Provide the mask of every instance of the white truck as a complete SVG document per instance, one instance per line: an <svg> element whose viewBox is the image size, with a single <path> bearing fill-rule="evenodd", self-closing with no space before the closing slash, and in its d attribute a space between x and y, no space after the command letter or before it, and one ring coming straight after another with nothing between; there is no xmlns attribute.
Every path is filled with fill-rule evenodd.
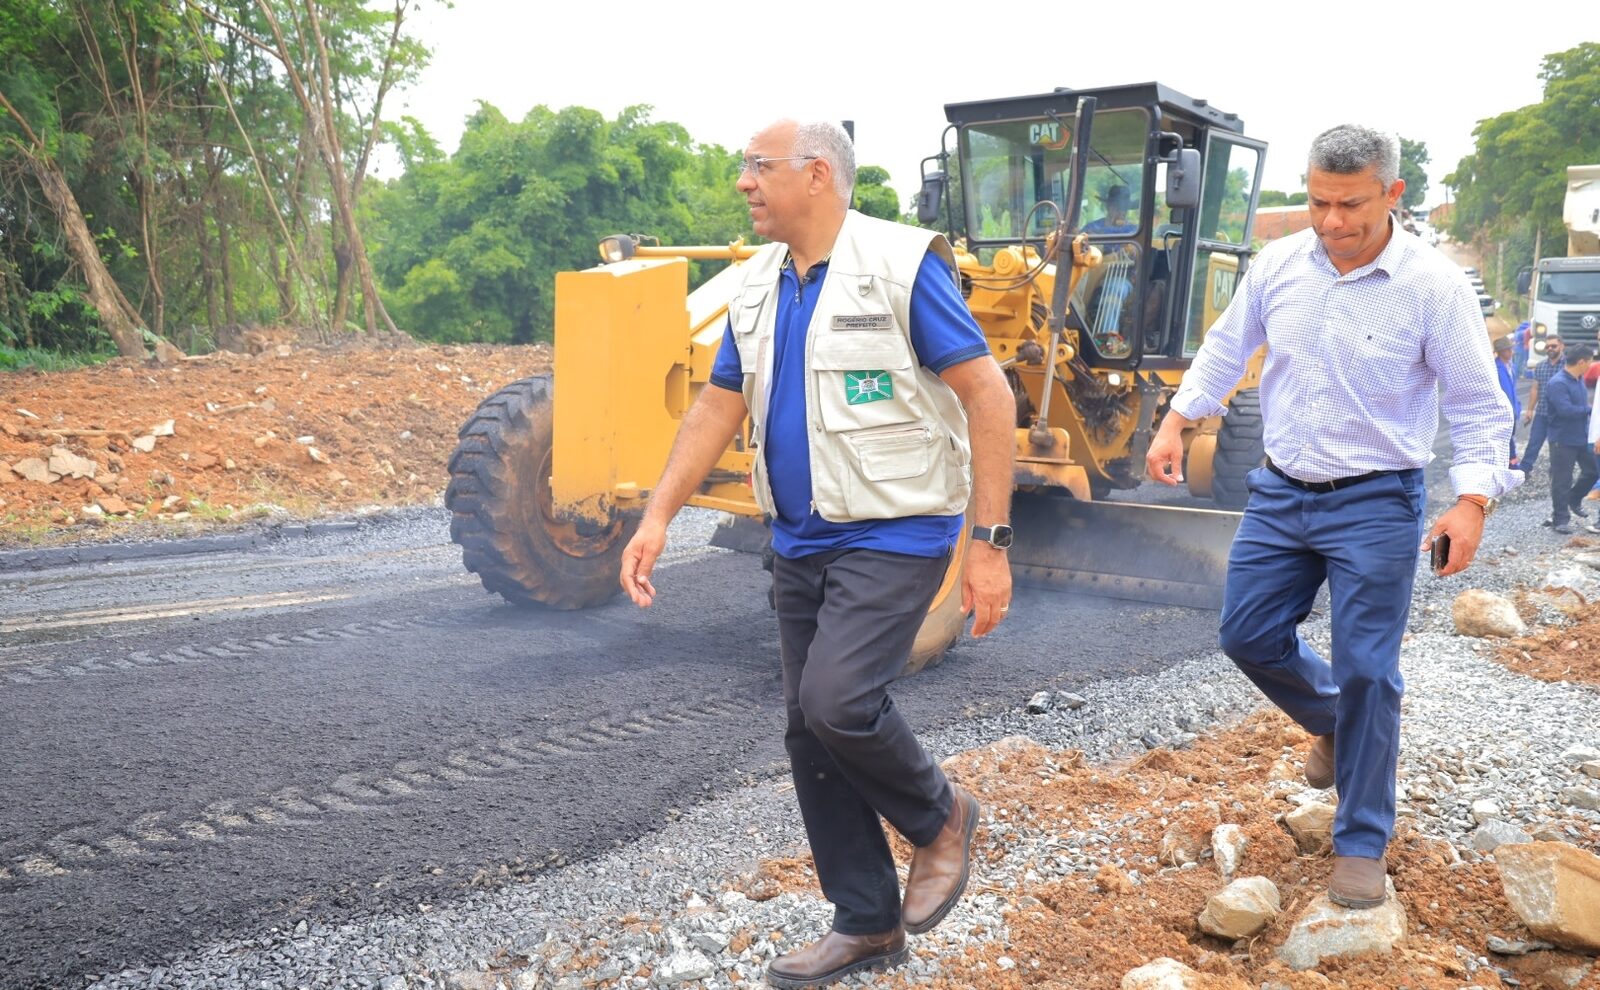
<svg viewBox="0 0 1600 990"><path fill-rule="evenodd" d="M1568 186L1562 215L1568 238L1567 257L1537 259L1535 267L1519 273L1519 293L1533 292L1530 315L1534 356L1529 361L1536 364L1543 352L1543 338L1557 334L1566 342L1595 343L1600 337L1600 164L1567 167Z"/></svg>

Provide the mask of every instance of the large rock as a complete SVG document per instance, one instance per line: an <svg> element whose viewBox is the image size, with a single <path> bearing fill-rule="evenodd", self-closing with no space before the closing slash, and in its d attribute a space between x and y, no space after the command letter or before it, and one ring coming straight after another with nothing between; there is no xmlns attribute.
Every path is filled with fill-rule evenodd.
<svg viewBox="0 0 1600 990"><path fill-rule="evenodd" d="M1575 846L1557 842L1535 842L1527 845L1507 846L1496 850L1496 861L1508 902L1525 925L1537 936L1560 946L1588 952L1600 951L1600 858Z"/></svg>
<svg viewBox="0 0 1600 990"><path fill-rule="evenodd" d="M1562 789L1560 798L1567 804L1593 811L1600 811L1600 791L1580 786L1573 786Z"/></svg>
<svg viewBox="0 0 1600 990"><path fill-rule="evenodd" d="M59 475L51 472L47 463L39 458L27 458L12 465L11 470L25 480L40 483L50 483L59 479Z"/></svg>
<svg viewBox="0 0 1600 990"><path fill-rule="evenodd" d="M1280 895L1276 885L1267 877L1253 876L1236 880L1223 889L1211 895L1197 921L1200 928L1209 934L1231 940L1248 937L1259 932L1274 920L1281 909Z"/></svg>
<svg viewBox="0 0 1600 990"><path fill-rule="evenodd" d="M1506 845L1526 844L1534 841L1529 834L1516 826L1498 819L1490 819L1479 825L1472 835L1471 847L1481 853L1488 853Z"/></svg>
<svg viewBox="0 0 1600 990"><path fill-rule="evenodd" d="M1526 627L1510 601L1498 595L1479 589L1468 589L1457 596L1452 605L1452 615L1457 633L1464 636L1483 637L1518 637L1526 634Z"/></svg>
<svg viewBox="0 0 1600 990"><path fill-rule="evenodd" d="M1566 749L1562 754L1562 758L1570 763L1581 764L1586 762L1600 760L1600 750L1592 746L1581 744L1576 744Z"/></svg>
<svg viewBox="0 0 1600 990"><path fill-rule="evenodd" d="M1285 816L1285 822L1288 826L1300 851L1305 854L1315 854L1331 848L1331 831L1337 807L1317 800L1301 806Z"/></svg>
<svg viewBox="0 0 1600 990"><path fill-rule="evenodd" d="M1121 990L1192 990L1199 986L1201 974L1172 958L1160 957L1125 974L1120 983Z"/></svg>
<svg viewBox="0 0 1600 990"><path fill-rule="evenodd" d="M690 949L672 953L661 964L655 973L656 983L669 985L709 979L717 973L717 967L713 961L700 952Z"/></svg>
<svg viewBox="0 0 1600 990"><path fill-rule="evenodd" d="M92 460L78 455L66 448L60 446L52 448L49 463L49 471L62 477L83 478L93 478L99 466Z"/></svg>
<svg viewBox="0 0 1600 990"><path fill-rule="evenodd" d="M115 496L107 495L99 498L97 503L105 513L113 515L126 515L132 511L129 505L122 499Z"/></svg>
<svg viewBox="0 0 1600 990"><path fill-rule="evenodd" d="M1241 858L1248 841L1241 828L1235 824L1219 824L1213 831L1211 837L1211 846L1215 863L1224 880L1231 880L1236 872Z"/></svg>
<svg viewBox="0 0 1600 990"><path fill-rule="evenodd" d="M1359 910L1345 908L1333 903L1324 892L1310 903L1295 924L1288 939L1278 951L1278 958L1295 970L1313 969L1325 960L1373 954L1385 954L1405 943L1407 922L1404 909L1394 892L1392 880L1386 880L1388 898L1377 908Z"/></svg>

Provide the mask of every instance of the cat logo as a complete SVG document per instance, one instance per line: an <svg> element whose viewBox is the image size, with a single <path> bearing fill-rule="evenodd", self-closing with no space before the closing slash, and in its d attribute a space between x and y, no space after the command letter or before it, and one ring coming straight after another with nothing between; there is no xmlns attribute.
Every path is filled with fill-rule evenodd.
<svg viewBox="0 0 1600 990"><path fill-rule="evenodd" d="M1031 124L1029 130L1029 139L1031 144L1050 150L1061 150L1067 146L1071 137L1070 130L1057 123L1051 122Z"/></svg>
<svg viewBox="0 0 1600 990"><path fill-rule="evenodd" d="M1237 279L1235 272L1219 268L1212 271L1212 308L1219 312L1225 309L1231 300Z"/></svg>

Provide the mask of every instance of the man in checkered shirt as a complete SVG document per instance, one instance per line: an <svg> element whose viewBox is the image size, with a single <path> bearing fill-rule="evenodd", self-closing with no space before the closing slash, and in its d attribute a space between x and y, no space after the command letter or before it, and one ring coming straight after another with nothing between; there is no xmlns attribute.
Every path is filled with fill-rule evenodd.
<svg viewBox="0 0 1600 990"><path fill-rule="evenodd" d="M1393 830L1402 680L1398 661L1419 553L1443 533L1450 538L1446 575L1469 566L1496 501L1525 477L1506 465L1512 414L1497 381L1476 296L1462 271L1419 239L1399 233L1390 216L1406 185L1398 178L1399 148L1394 136L1350 124L1319 134L1311 146L1306 183L1313 228L1268 244L1243 276L1229 306L1210 330L1147 455L1148 474L1170 484L1181 482L1182 430L1221 411L1255 350L1269 345L1260 383L1268 461L1249 475L1250 497L1230 555L1219 639L1223 649L1269 698L1316 737L1306 762L1306 779L1315 787L1339 786L1329 897L1347 908L1375 908L1387 898L1385 851ZM1441 408L1449 421L1454 454L1451 480L1458 499L1425 534L1423 467L1430 461ZM1296 633L1325 580L1330 588L1333 650L1330 664Z"/></svg>

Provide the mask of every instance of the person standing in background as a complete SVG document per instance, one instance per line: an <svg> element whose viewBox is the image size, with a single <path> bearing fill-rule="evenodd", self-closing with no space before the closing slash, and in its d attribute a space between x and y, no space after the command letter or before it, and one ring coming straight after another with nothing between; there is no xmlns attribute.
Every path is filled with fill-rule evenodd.
<svg viewBox="0 0 1600 990"><path fill-rule="evenodd" d="M1576 345L1564 353L1563 369L1551 376L1546 387L1548 406L1548 434L1550 457L1552 515L1549 524L1555 533L1571 535L1570 516L1588 517L1580 502L1596 481L1597 469L1587 440L1590 403L1582 381L1594 355L1593 349L1584 345ZM1575 483L1572 473L1575 465L1579 473Z"/></svg>
<svg viewBox="0 0 1600 990"><path fill-rule="evenodd" d="M1512 415L1512 433L1509 450L1509 466L1515 468L1519 462L1516 445L1515 430L1521 411L1516 389L1516 380L1512 359L1513 345L1508 337L1500 337L1495 340L1493 345L1496 359L1496 368L1501 388L1510 403Z"/></svg>
<svg viewBox="0 0 1600 990"><path fill-rule="evenodd" d="M1522 413L1524 422L1531 422L1528 438L1518 466L1525 476L1531 473L1545 440L1548 429L1546 387L1551 377L1562 369L1562 340L1556 336L1546 338L1545 361L1534 368L1532 374L1533 382L1527 407Z"/></svg>

